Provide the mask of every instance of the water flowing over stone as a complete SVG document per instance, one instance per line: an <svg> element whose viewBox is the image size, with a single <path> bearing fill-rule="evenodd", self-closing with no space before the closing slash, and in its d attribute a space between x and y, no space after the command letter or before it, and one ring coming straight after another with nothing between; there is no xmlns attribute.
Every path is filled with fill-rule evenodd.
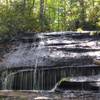
<svg viewBox="0 0 100 100"><path fill-rule="evenodd" d="M40 33L36 35L35 36L35 42L34 40L34 35L32 41L32 34L31 37L31 41L29 41L31 36L27 36L27 38L23 37L21 41L21 37L17 45L15 44L14 48L12 48L10 52L4 55L4 59L2 63L0 65L2 68L0 69L1 73L1 89L5 89L13 90L11 89L18 90L50 90L63 78L68 78L68 82L89 82L89 84L100 87L100 83L99 82L100 78L99 73L100 75L99 69L100 69L99 65L95 65L94 60L94 59L99 58L100 52L100 40L95 37L89 35L88 32L83 33L73 32L54 32L50 33Z"/></svg>

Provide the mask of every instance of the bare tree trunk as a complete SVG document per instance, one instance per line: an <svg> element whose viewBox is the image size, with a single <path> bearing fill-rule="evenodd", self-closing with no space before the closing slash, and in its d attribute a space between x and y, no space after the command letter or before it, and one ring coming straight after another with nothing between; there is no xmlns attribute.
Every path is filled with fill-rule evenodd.
<svg viewBox="0 0 100 100"><path fill-rule="evenodd" d="M85 4L84 0L79 0L81 12L80 13L80 25L83 26L84 26L85 20L85 6L84 2Z"/></svg>
<svg viewBox="0 0 100 100"><path fill-rule="evenodd" d="M44 0L40 0L40 21L41 27L41 31L44 31Z"/></svg>

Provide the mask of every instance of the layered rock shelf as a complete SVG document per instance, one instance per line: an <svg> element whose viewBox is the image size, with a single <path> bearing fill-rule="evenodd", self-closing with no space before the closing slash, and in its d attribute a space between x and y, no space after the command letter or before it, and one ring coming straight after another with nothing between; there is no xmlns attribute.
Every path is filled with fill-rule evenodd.
<svg viewBox="0 0 100 100"><path fill-rule="evenodd" d="M50 33L25 33L25 35L20 34L20 39L18 36L14 42L13 47L12 47L8 50L10 51L3 54L3 59L0 63L0 72L1 72L0 76L2 79L0 83L0 89L4 89L3 90L7 89L22 90L50 90L63 78L67 78L69 79L73 77L87 77L87 79L85 82L81 82L79 78L77 83L73 82L74 78L71 82L68 79L66 83L66 87L69 87L68 83L72 84L71 88L73 91L73 84L79 85L81 88L83 84L90 89L87 90L94 91L94 89L89 87L93 86L92 85L90 86L94 80L91 80L88 85L89 76L90 77L94 77L95 75L95 83L98 82L99 78L100 71L100 64L96 65L95 60L95 59L99 58L100 52L100 44L99 35L92 36L91 37L90 32L85 32L81 33L77 32L54 32ZM98 89L100 86L97 86ZM85 87L84 90L86 89Z"/></svg>

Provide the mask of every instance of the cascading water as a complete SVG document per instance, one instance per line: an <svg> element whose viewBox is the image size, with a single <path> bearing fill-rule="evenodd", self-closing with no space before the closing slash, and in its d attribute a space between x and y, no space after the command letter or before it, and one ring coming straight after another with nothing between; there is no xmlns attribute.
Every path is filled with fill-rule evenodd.
<svg viewBox="0 0 100 100"><path fill-rule="evenodd" d="M89 90L93 90L90 88L94 86L100 88L99 82L100 78L99 65L95 65L92 60L98 57L99 57L100 51L100 40L95 40L95 38L87 36L79 38L82 34L81 33L67 32L53 32L51 33L42 33L36 36L40 39L38 40L40 41L31 43L25 42L26 43L19 42L19 45L15 45L15 46L9 53L4 55L4 62L0 65L4 68L0 70L3 71L1 75L2 79L2 88L0 89L6 90L4 89L12 90L10 89L21 90L51 90L54 86L57 87L57 85L56 85L61 79L66 78L67 78L66 84L70 83L71 84L76 84L76 82L82 86L81 89L82 90L87 87L87 84L89 86ZM72 89L72 87L70 88L66 86L68 91L68 89ZM82 84L86 84L86 86L84 85ZM78 86L77 89L79 89L80 90ZM55 90L57 89L52 89Z"/></svg>
<svg viewBox="0 0 100 100"><path fill-rule="evenodd" d="M39 59L37 55L35 59L36 61L35 60L34 71L34 80L33 84L34 82L33 87L34 85L33 89L37 89L39 88L37 85L37 71L38 63L38 59ZM38 50L42 48L43 48L44 45L40 42L36 50ZM40 52L39 50L38 54L42 53ZM40 39L42 41L43 41L41 37ZM36 88L36 87L37 87L38 88Z"/></svg>

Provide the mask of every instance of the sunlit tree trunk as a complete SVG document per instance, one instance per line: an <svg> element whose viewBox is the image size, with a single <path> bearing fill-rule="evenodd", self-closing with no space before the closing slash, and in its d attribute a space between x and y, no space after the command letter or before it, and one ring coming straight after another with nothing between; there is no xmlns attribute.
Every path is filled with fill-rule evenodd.
<svg viewBox="0 0 100 100"><path fill-rule="evenodd" d="M84 0L79 0L80 6L80 10L81 8L80 13L80 25L83 26L84 26L85 20L85 4Z"/></svg>
<svg viewBox="0 0 100 100"><path fill-rule="evenodd" d="M40 19L41 31L44 31L44 0L40 0Z"/></svg>

